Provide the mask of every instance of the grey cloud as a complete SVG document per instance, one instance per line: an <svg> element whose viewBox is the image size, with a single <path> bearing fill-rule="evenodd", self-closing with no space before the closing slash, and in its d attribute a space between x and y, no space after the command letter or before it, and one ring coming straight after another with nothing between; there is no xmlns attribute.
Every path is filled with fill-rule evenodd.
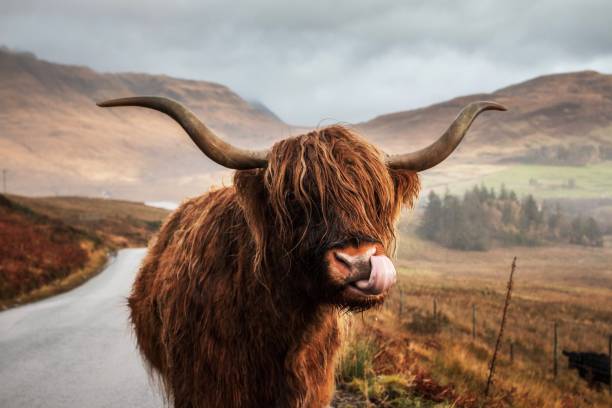
<svg viewBox="0 0 612 408"><path fill-rule="evenodd" d="M537 75L564 70L595 68L612 72L612 38L607 20L612 13L612 3L604 0L494 2L470 0L460 2L450 1L291 1L146 1L20 0L0 3L0 39L8 46L31 51L53 61L88 65L103 71L141 71L214 81L226 84L244 96L261 100L288 122L311 125L326 117L341 121L361 121L382 113L412 108L466 93L488 91Z"/></svg>

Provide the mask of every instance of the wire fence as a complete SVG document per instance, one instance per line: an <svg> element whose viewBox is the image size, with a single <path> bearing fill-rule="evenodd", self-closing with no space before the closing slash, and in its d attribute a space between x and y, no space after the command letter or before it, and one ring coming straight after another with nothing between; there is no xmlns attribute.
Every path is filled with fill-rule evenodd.
<svg viewBox="0 0 612 408"><path fill-rule="evenodd" d="M507 329L507 336L502 345L502 353L506 365L513 366L518 359L528 360L536 365L554 381L559 375L560 371L571 371L591 384L603 384L612 392L611 370L612 364L612 321L600 321L595 319L584 321L573 320L569 317L562 320L544 316L526 318L515 312ZM490 306L484 307L476 301L467 306L448 303L448 297L442 299L422 289L408 290L405 286L401 286L385 304L385 308L396 315L398 320L408 331L435 336L445 332L476 342L481 342L492 348L495 342L496 328L499 324L499 314L493 312ZM525 340L525 333L529 334L529 339Z"/></svg>

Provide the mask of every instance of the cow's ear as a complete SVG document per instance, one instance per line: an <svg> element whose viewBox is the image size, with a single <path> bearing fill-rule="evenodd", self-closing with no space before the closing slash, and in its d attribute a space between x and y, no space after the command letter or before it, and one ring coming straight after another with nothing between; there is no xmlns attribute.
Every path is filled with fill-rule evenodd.
<svg viewBox="0 0 612 408"><path fill-rule="evenodd" d="M257 246L260 247L264 244L265 237L264 237L266 221L266 216L268 208L267 204L268 200L267 193L263 181L264 169L246 170L236 171L234 178L234 184L236 191L238 202L245 214L245 217Z"/></svg>
<svg viewBox="0 0 612 408"><path fill-rule="evenodd" d="M407 170L399 170L391 169L390 173L393 180L395 190L396 200L399 204L412 207L416 201L420 190L420 182L418 174L415 172Z"/></svg>

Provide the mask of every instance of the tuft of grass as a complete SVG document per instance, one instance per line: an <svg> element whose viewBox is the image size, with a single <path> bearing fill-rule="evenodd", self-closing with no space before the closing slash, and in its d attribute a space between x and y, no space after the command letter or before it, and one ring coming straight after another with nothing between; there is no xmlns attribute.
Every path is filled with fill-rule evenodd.
<svg viewBox="0 0 612 408"><path fill-rule="evenodd" d="M416 385L411 378L398 374L393 375L378 375L365 380L355 378L350 382L343 385L343 391L351 393L359 398L357 403L354 400L352 404L343 403L337 403L333 406L345 408L359 406L365 407L370 406L394 408L447 408L456 406L452 403L448 402L441 402L421 397L415 395L415 389Z"/></svg>
<svg viewBox="0 0 612 408"><path fill-rule="evenodd" d="M457 395L451 386L439 384L425 371L411 366L409 353L404 340L383 331L391 320L399 324L396 319L389 319L384 310L365 312L366 316L376 315L375 320L365 317L352 328L346 340L336 371L337 392L332 406L340 408L355 407L451 407L472 407L468 400Z"/></svg>
<svg viewBox="0 0 612 408"><path fill-rule="evenodd" d="M375 353L374 343L369 337L363 338L356 338L351 341L340 359L336 374L338 379L345 382L350 382L355 379L364 380L373 376L373 361Z"/></svg>

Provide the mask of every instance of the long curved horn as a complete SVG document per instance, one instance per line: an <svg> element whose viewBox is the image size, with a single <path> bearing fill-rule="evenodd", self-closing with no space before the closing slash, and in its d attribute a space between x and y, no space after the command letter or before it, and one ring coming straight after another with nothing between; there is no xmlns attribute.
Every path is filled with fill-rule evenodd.
<svg viewBox="0 0 612 408"><path fill-rule="evenodd" d="M227 143L217 136L196 117L192 112L176 101L162 97L127 97L129 98L114 99L96 104L101 107L139 106L163 112L178 122L204 154L217 163L225 167L238 170L243 170L257 168L266 168L268 161L268 151L254 151L237 148Z"/></svg>
<svg viewBox="0 0 612 408"><path fill-rule="evenodd" d="M477 116L484 111L491 110L503 111L508 110L504 106L494 102L484 101L480 101L471 103L465 107L441 137L430 145L424 148L414 152L403 154L387 156L387 165L391 168L418 171L426 170L435 166L447 158L456 148L462 140L470 126Z"/></svg>

